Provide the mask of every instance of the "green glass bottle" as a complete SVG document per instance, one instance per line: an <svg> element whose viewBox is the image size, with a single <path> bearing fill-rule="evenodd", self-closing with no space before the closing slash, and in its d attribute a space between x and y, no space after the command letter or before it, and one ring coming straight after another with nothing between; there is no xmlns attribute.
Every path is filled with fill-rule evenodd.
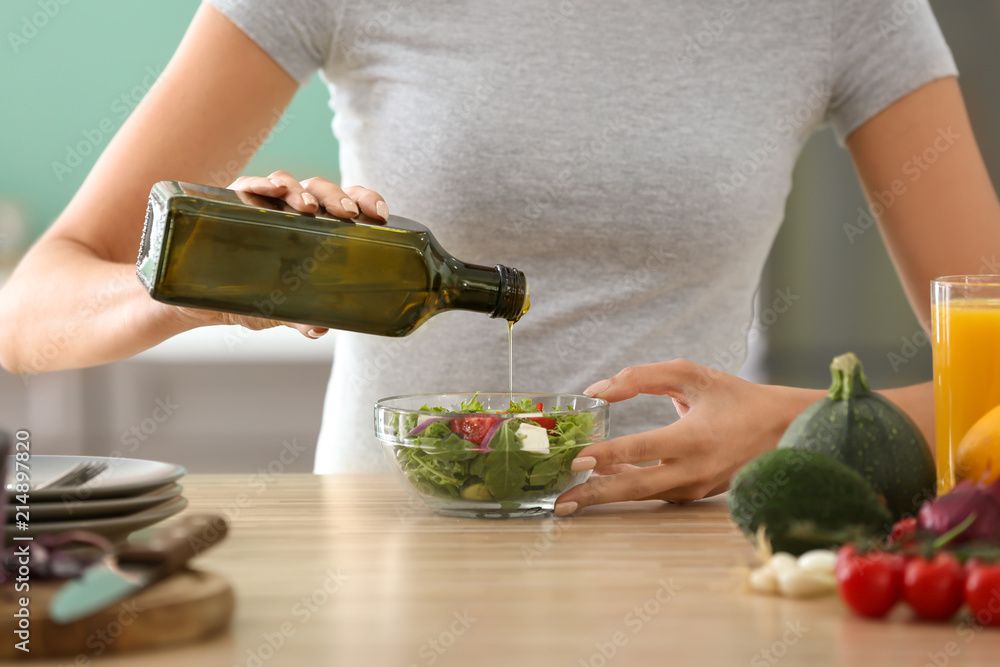
<svg viewBox="0 0 1000 667"><path fill-rule="evenodd" d="M523 272L501 265L489 267L464 263L445 251L425 226L405 218L391 215L387 223L364 218L352 220L294 212L281 200L219 188L163 180L152 187L137 266L137 275L152 297L164 303L386 336L405 336L437 312L455 309L477 311L515 323L529 307L528 288Z"/></svg>

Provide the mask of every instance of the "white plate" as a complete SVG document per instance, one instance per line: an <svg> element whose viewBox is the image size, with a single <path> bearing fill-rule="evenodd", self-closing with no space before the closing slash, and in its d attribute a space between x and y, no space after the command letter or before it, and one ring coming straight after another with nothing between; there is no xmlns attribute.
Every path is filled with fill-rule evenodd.
<svg viewBox="0 0 1000 667"><path fill-rule="evenodd" d="M145 460L89 456L33 455L28 463L32 483L39 484L64 473L79 463L94 462L107 462L108 468L101 475L79 487L44 489L30 493L32 503L40 501L65 500L74 501L139 495L177 480L187 471L180 465ZM7 484L13 480L14 470L13 456L8 456Z"/></svg>
<svg viewBox="0 0 1000 667"><path fill-rule="evenodd" d="M155 506L180 495L184 489L180 485L172 483L168 485L140 495L125 497L79 501L75 500L64 501L56 500L45 502L32 502L28 507L28 521L72 520L118 516L136 512ZM6 519L8 526L15 518L16 508L9 502L6 508Z"/></svg>
<svg viewBox="0 0 1000 667"><path fill-rule="evenodd" d="M136 513L118 517L73 520L69 521L52 521L30 522L27 530L12 530L9 526L5 526L6 540L8 544L13 543L12 536L36 537L50 533L56 533L73 530L81 530L96 533L104 536L113 542L125 539L131 533L159 522L183 510L189 504L186 498L180 496L156 506Z"/></svg>

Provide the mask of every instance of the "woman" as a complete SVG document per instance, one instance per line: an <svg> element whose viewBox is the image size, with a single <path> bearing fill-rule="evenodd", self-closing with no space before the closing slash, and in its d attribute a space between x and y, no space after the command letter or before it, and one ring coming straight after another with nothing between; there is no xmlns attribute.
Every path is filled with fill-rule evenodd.
<svg viewBox="0 0 1000 667"><path fill-rule="evenodd" d="M664 4L559 2L472 3L213 0L202 7L164 74L112 141L65 212L27 255L0 296L4 322L0 359L9 370L30 373L36 348L53 340L59 352L44 369L93 365L128 356L192 327L235 322L255 329L280 323L158 305L134 281L133 266L149 184L164 179L227 185L249 160L246 140L272 124L300 86L319 69L330 86L344 182L366 185L342 188L320 177L301 181L284 172L237 179L233 187L282 198L298 209L385 218L389 210L427 223L448 250L468 262L517 266L529 277L534 308L516 327L516 385L527 390L572 391L607 376L586 391L617 402L614 420L629 434L584 450L575 465L607 473L562 495L556 512L562 515L595 503L644 498L690 500L721 492L738 466L774 444L788 423L819 391L747 384L731 375L742 363L755 286L781 217L795 159L811 132L828 121L848 148L870 196L893 193L893 205L876 207L883 236L919 319L929 320L928 280L937 275L976 272L985 248L1000 249L1000 208L968 124L949 51L926 4L910 0L693 0ZM506 327L479 315L455 312L438 315L406 340L339 334L316 463L317 472L376 470L383 464L369 427L372 400L390 394L504 387ZM885 391L932 436L930 385ZM948 148L916 184L899 191L905 163L944 141ZM111 287L115 296L80 314Z"/></svg>

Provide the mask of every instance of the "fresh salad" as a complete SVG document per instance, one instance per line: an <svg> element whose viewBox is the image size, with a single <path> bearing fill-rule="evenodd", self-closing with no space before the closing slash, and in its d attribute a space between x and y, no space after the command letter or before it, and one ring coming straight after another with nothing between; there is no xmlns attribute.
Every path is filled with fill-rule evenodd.
<svg viewBox="0 0 1000 667"><path fill-rule="evenodd" d="M414 487L422 493L445 499L464 499L472 501L493 501L508 504L539 498L563 491L584 475L570 470L571 462L583 447L593 442L595 417L592 413L557 413L571 408L551 408L547 417L542 415L543 403L532 404L529 398L513 403L506 412L485 410L476 393L470 400L462 402L458 411L424 405L420 411L446 413L441 416L410 414L394 415L397 437L406 444L394 445L394 454L403 473Z"/></svg>

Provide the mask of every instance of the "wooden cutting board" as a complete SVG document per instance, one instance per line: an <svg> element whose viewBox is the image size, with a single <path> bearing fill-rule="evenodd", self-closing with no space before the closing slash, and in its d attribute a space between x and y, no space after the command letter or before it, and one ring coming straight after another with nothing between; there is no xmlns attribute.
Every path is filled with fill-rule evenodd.
<svg viewBox="0 0 1000 667"><path fill-rule="evenodd" d="M18 650L14 644L20 640L9 632L0 645L0 660L27 660L50 657L83 655L89 658L150 648L171 646L203 640L224 631L230 624L235 604L232 588L226 580L215 574L189 569L180 572L141 591L136 595L90 616L65 625L58 625L48 618L48 603L61 582L32 582L30 592L30 653ZM5 628L16 624L14 613L20 608L18 598L27 594L15 592L11 582L0 588L0 613Z"/></svg>

